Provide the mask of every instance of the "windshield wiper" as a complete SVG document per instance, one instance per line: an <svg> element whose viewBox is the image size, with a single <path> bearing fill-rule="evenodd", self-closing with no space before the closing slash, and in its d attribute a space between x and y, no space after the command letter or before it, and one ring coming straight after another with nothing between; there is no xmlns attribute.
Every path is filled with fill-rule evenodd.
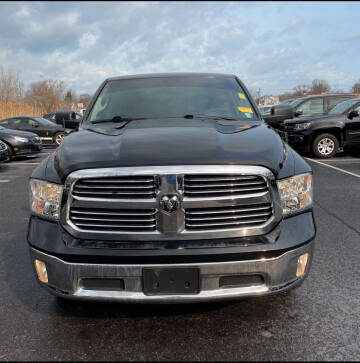
<svg viewBox="0 0 360 363"><path fill-rule="evenodd" d="M124 116L117 115L110 119L104 119L96 120L89 122L92 124L104 123L109 122L128 122L136 120L143 120L147 118L135 118Z"/></svg>
<svg viewBox="0 0 360 363"><path fill-rule="evenodd" d="M200 118L206 118L216 120L226 120L237 121L241 121L241 119L232 117L228 117L215 115L197 114L187 114L184 116L183 117L187 119Z"/></svg>

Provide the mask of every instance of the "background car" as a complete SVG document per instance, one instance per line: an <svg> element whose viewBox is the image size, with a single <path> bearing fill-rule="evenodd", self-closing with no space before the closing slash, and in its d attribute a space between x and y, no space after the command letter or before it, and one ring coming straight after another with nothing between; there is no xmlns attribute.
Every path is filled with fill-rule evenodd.
<svg viewBox="0 0 360 363"><path fill-rule="evenodd" d="M284 121L284 127L288 137L288 143L296 150L300 152L308 152L312 151L316 157L323 158L329 158L334 156L341 147L347 147L360 146L360 98L354 98L342 102L338 104L325 115L302 117Z"/></svg>
<svg viewBox="0 0 360 363"><path fill-rule="evenodd" d="M47 113L49 114L44 114L43 117L44 118L49 120L55 122L55 113Z"/></svg>
<svg viewBox="0 0 360 363"><path fill-rule="evenodd" d="M46 119L40 117L34 116L21 116L5 119L0 121L0 125L7 128L16 130L29 131L34 133L38 135L43 143L60 145L65 135L71 132L72 130L64 128L64 127Z"/></svg>
<svg viewBox="0 0 360 363"><path fill-rule="evenodd" d="M322 95L314 95L303 97L285 100L280 103L280 105L291 105L294 109L294 117L326 114L334 107L339 103L348 99L354 98L357 96L353 94L324 94Z"/></svg>
<svg viewBox="0 0 360 363"><path fill-rule="evenodd" d="M42 148L41 140L37 134L30 132L6 129L0 125L0 140L6 144L8 148L8 152L11 159L17 156L35 154L41 152Z"/></svg>
<svg viewBox="0 0 360 363"><path fill-rule="evenodd" d="M3 162L8 160L9 158L9 151L8 147L5 143L0 140L0 162Z"/></svg>
<svg viewBox="0 0 360 363"><path fill-rule="evenodd" d="M47 113L49 114L44 114L43 117L44 118L54 122L55 124L56 122L56 113ZM82 111L86 112L85 111L85 109L80 110L80 113L72 111L69 111L67 112L74 113L75 117L75 120L81 120L83 116L83 115Z"/></svg>

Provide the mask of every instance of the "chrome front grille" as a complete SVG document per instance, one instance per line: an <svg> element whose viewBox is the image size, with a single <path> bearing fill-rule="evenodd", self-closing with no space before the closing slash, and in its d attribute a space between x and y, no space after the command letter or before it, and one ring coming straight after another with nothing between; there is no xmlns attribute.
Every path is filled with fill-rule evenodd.
<svg viewBox="0 0 360 363"><path fill-rule="evenodd" d="M262 192L267 191L267 184L265 179L260 176L228 175L224 174L210 175L198 175L184 175L184 195L190 198L196 198L226 196L232 196Z"/></svg>
<svg viewBox="0 0 360 363"><path fill-rule="evenodd" d="M155 197L155 189L154 176L126 176L122 177L112 177L88 179L83 179L76 182L73 191L73 195L83 197L100 198L98 199L117 198L119 199L124 198L146 198L146 199Z"/></svg>
<svg viewBox="0 0 360 363"><path fill-rule="evenodd" d="M249 204L241 206L218 207L214 208L190 208L185 210L185 228L189 230L198 230L196 231L212 230L228 228L246 228L260 226L267 222L272 217L272 207L271 203L265 203L263 204Z"/></svg>
<svg viewBox="0 0 360 363"><path fill-rule="evenodd" d="M83 229L92 230L101 230L119 232L150 232L155 230L156 226L156 209L142 209L138 210L132 209L103 209L81 208L72 208L70 211L70 221L76 226Z"/></svg>
<svg viewBox="0 0 360 363"><path fill-rule="evenodd" d="M148 241L221 239L266 234L282 219L282 214L274 177L269 169L254 166L218 165L155 166L91 169L76 171L70 174L65 183L61 222L65 229L74 236L85 239L92 239L122 241Z"/></svg>

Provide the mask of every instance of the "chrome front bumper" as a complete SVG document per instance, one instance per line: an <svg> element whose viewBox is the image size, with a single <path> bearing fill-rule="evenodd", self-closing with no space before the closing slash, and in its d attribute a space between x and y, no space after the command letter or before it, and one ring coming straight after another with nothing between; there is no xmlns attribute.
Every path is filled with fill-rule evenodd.
<svg viewBox="0 0 360 363"><path fill-rule="evenodd" d="M73 299L113 301L132 303L177 303L211 301L230 299L253 296L265 295L286 290L300 283L307 276L312 260L314 240L304 245L294 249L274 258L225 262L176 264L168 265L161 264L147 265L128 265L69 263L60 259L31 248L30 251L33 267L35 258L42 261L46 264L49 283L40 283L52 294L63 297ZM195 267L200 269L200 290L199 294L179 295L145 295L143 289L142 268L166 268L168 267ZM221 277L236 275L261 275L264 282L255 286L221 287L219 283ZM97 288L87 289L83 287L82 280L90 278L103 279L122 279L124 283L124 289L113 290ZM299 256L305 253L309 253L309 258L304 276L296 277L297 263Z"/></svg>

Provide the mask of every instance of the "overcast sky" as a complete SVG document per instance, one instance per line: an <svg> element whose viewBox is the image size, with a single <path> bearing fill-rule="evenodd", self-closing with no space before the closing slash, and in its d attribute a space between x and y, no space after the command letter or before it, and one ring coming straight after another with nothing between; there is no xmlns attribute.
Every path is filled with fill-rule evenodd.
<svg viewBox="0 0 360 363"><path fill-rule="evenodd" d="M242 79L248 88L260 88L267 94L278 94L299 84L308 84L315 78L327 80L331 85L346 91L360 78L360 2L333 2L0 2L0 65L18 70L26 84L43 79L61 79L77 93L93 93L106 77L128 74L189 71L235 73Z"/></svg>

